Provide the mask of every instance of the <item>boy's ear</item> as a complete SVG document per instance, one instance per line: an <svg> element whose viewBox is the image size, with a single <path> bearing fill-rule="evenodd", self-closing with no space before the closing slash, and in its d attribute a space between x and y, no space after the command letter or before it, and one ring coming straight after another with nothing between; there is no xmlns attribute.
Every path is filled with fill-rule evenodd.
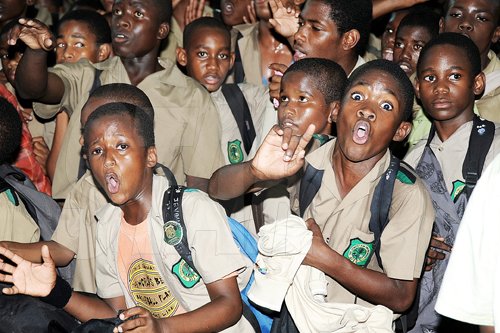
<svg viewBox="0 0 500 333"><path fill-rule="evenodd" d="M330 122L330 118L331 119L331 123L337 122L338 115L340 111L341 103L340 101L335 101L330 104L331 106L331 108L328 121Z"/></svg>
<svg viewBox="0 0 500 333"><path fill-rule="evenodd" d="M406 121L402 121L393 137L393 141L400 142L404 140L409 134L410 133L412 128L412 124L411 123Z"/></svg>
<svg viewBox="0 0 500 333"><path fill-rule="evenodd" d="M418 77L416 77L415 80L414 85L413 83L415 90L415 96L418 98L416 99L420 99L420 91L419 93L420 83Z"/></svg>
<svg viewBox="0 0 500 333"><path fill-rule="evenodd" d="M483 92L484 91L486 82L485 75L483 72L480 72L474 79L473 87L473 91L476 96L481 95Z"/></svg>
<svg viewBox="0 0 500 333"><path fill-rule="evenodd" d="M150 147L148 147L147 152L147 167L152 168L157 164L157 153L155 145Z"/></svg>
<svg viewBox="0 0 500 333"><path fill-rule="evenodd" d="M355 29L351 29L343 34L342 39L342 46L345 51L352 49L356 46L360 39L360 35L359 31Z"/></svg>
<svg viewBox="0 0 500 333"><path fill-rule="evenodd" d="M332 103L331 101L329 108L330 108L328 117L327 122L330 124L336 122L337 117L339 109L340 109L340 101L333 101Z"/></svg>
<svg viewBox="0 0 500 333"><path fill-rule="evenodd" d="M165 22L164 22L160 24L157 35L157 39L162 40L166 38L167 38L168 35L170 30L170 26L169 23Z"/></svg>
<svg viewBox="0 0 500 333"><path fill-rule="evenodd" d="M98 51L98 58L99 62L101 62L107 59L111 56L112 51L112 47L111 44L107 43L104 43L100 45Z"/></svg>
<svg viewBox="0 0 500 333"><path fill-rule="evenodd" d="M186 51L185 49L181 47L177 47L176 51L176 55L177 61L181 66L185 67L187 64L187 56Z"/></svg>
<svg viewBox="0 0 500 333"><path fill-rule="evenodd" d="M444 31L444 17L441 17L439 20L439 33L443 33Z"/></svg>
<svg viewBox="0 0 500 333"><path fill-rule="evenodd" d="M235 60L235 54L236 53L232 52L230 54L230 65L229 69L230 71L233 67Z"/></svg>
<svg viewBox="0 0 500 333"><path fill-rule="evenodd" d="M493 44L497 43L500 38L500 26L496 26L495 31L494 30L491 42Z"/></svg>

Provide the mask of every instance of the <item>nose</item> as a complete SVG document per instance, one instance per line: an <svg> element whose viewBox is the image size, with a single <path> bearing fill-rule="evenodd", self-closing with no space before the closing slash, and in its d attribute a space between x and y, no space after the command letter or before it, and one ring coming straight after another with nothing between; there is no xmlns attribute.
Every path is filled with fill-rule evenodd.
<svg viewBox="0 0 500 333"><path fill-rule="evenodd" d="M463 19L460 23L459 25L459 29L462 31L466 31L469 32L473 30L473 26L467 19Z"/></svg>
<svg viewBox="0 0 500 333"><path fill-rule="evenodd" d="M449 87L444 82L444 80L437 80L434 87L434 93L437 94L447 93L449 91Z"/></svg>
<svg viewBox="0 0 500 333"><path fill-rule="evenodd" d="M109 152L105 152L104 155L105 153L104 167L106 168L110 168L114 166L115 166L115 159L113 153Z"/></svg>
<svg viewBox="0 0 500 333"><path fill-rule="evenodd" d="M130 23L126 13L122 13L121 15L113 15L113 19L116 20L116 26L119 27L129 28L130 27Z"/></svg>
<svg viewBox="0 0 500 333"><path fill-rule="evenodd" d="M300 24L298 31L295 33L294 38L294 42L304 42L306 39L306 35L307 31L306 26L305 24L301 25Z"/></svg>
<svg viewBox="0 0 500 333"><path fill-rule="evenodd" d="M213 69L218 67L218 63L216 57L213 57L209 56L207 60L207 66L208 68L212 68Z"/></svg>
<svg viewBox="0 0 500 333"><path fill-rule="evenodd" d="M359 109L357 113L358 117L366 119L370 121L374 121L376 118L376 116L374 112L368 108L364 107L364 108Z"/></svg>
<svg viewBox="0 0 500 333"><path fill-rule="evenodd" d="M74 56L72 48L68 47L65 47L63 52L63 56L64 60L72 60Z"/></svg>
<svg viewBox="0 0 500 333"><path fill-rule="evenodd" d="M403 51L402 49L401 57L406 60L411 60L412 56L411 55L411 47L409 46L404 46Z"/></svg>

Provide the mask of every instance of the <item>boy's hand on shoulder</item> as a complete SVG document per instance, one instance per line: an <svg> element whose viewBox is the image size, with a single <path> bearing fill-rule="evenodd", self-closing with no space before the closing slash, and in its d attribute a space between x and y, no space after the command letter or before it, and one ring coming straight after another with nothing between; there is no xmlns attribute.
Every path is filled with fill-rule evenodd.
<svg viewBox="0 0 500 333"><path fill-rule="evenodd" d="M252 171L255 177L261 181L273 180L277 180L294 175L304 165L305 149L311 139L315 129L314 125L310 125L306 131L302 136L295 135L290 127L282 129L276 124L270 131L251 162Z"/></svg>
<svg viewBox="0 0 500 333"><path fill-rule="evenodd" d="M9 31L8 38L8 45L15 45L20 38L31 50L38 50L51 51L55 46L54 37L48 26L35 19L20 18L15 26Z"/></svg>
<svg viewBox="0 0 500 333"><path fill-rule="evenodd" d="M425 270L428 271L432 270L434 266L438 260L442 260L446 258L446 253L449 253L453 247L446 243L444 238L437 236L433 235L429 246L427 251L426 258Z"/></svg>
<svg viewBox="0 0 500 333"><path fill-rule="evenodd" d="M123 332L127 332L131 331L139 333L139 332L150 333L163 333L167 332L164 327L162 327L157 319L147 310L141 307L133 307L122 312L119 316L120 319L124 321L123 323L114 328L113 333Z"/></svg>
<svg viewBox="0 0 500 333"><path fill-rule="evenodd" d="M298 31L299 27L299 19L298 19L300 12L299 8L292 3L294 2L287 2L283 5L283 0L270 0L269 2L272 13L274 18L269 19L269 23L272 25L276 32L286 38L290 38Z"/></svg>

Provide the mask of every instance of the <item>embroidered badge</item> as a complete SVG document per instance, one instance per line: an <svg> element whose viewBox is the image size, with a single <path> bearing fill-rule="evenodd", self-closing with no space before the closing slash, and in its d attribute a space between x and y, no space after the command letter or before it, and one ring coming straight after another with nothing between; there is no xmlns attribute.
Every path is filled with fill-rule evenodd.
<svg viewBox="0 0 500 333"><path fill-rule="evenodd" d="M465 188L465 184L463 181L459 180L455 180L452 184L453 184L453 188L451 194L451 198L453 202L457 202L456 201L464 189Z"/></svg>
<svg viewBox="0 0 500 333"><path fill-rule="evenodd" d="M163 227L164 231L164 241L168 244L174 246L180 243L182 239L183 235L183 229L181 225L177 222L172 220L166 222Z"/></svg>
<svg viewBox="0 0 500 333"><path fill-rule="evenodd" d="M179 280L184 287L189 289L195 286L200 280L200 276L181 258L172 268L172 272Z"/></svg>
<svg viewBox="0 0 500 333"><path fill-rule="evenodd" d="M227 149L228 155L228 159L231 164L235 164L240 163L243 161L244 157L243 152L241 146L241 141L237 139L236 140L228 142Z"/></svg>
<svg viewBox="0 0 500 333"><path fill-rule="evenodd" d="M349 260L353 263L359 266L365 266L370 259L373 251L373 242L367 243L364 242L358 238L350 239L350 244L346 250L344 251L343 256Z"/></svg>

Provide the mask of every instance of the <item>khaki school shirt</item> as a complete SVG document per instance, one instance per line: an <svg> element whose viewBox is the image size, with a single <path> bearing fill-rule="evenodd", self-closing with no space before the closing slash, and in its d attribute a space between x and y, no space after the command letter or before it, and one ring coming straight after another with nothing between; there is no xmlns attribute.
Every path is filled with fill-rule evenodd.
<svg viewBox="0 0 500 333"><path fill-rule="evenodd" d="M430 144L430 146L435 156L441 167L445 183L448 191L452 196L452 198L456 197L463 186L465 181L462 174L462 168L468 148L471 130L473 125L473 121L469 121L457 129L446 141L442 142L436 132ZM427 141L427 137L418 143L412 150L410 150L404 160L415 169L422 156ZM493 141L484 163L483 171L500 151L500 124L495 124L495 133Z"/></svg>
<svg viewBox="0 0 500 333"><path fill-rule="evenodd" d="M155 264L163 280L169 287L175 297L187 311L192 311L210 302L210 298L205 285L219 280L235 272L240 273L237 277L240 289L245 287L252 271L252 264L248 258L243 255L235 244L226 217L224 210L220 205L210 199L207 194L201 191L189 189L183 194L182 207L188 242L191 251L194 264L202 278L193 286L185 287L181 281L189 282L189 278L184 271L175 268L181 259L174 247L165 241L164 222L162 215L162 205L163 193L168 187L168 180L161 176L153 176L153 191L152 206L147 220ZM97 287L98 295L103 298L110 298L124 296L128 307L135 306L131 296L123 284L118 272L118 237L121 219L123 214L119 207L109 204L98 211L97 236ZM227 332L253 332L250 325L243 317L236 325L227 330Z"/></svg>
<svg viewBox="0 0 500 333"><path fill-rule="evenodd" d="M356 248L363 247L374 240L373 233L369 231L370 207L375 188L390 164L390 154L389 150L364 178L342 199L337 188L335 175L330 161L336 140L332 140L307 156L306 161L317 169L325 170L320 189L305 212L304 219L314 218L322 231L325 240L333 250L347 258L351 257ZM395 183L392 202L389 214L389 221L382 234L381 241L380 255L383 263L383 271L378 265L375 254L370 260L367 267L373 270L382 272L392 279L411 280L420 276L426 251L430 239L434 217L434 212L430 198L422 181L418 177L414 183L409 182L402 177L398 177ZM328 283L328 302L355 303L357 297L334 280L327 276ZM368 302L358 297L357 304L371 306Z"/></svg>
<svg viewBox="0 0 500 333"><path fill-rule="evenodd" d="M30 243L40 241L40 231L37 224L31 217L19 197L12 190L7 190L0 193L0 241L11 241L25 243Z"/></svg>
<svg viewBox="0 0 500 333"><path fill-rule="evenodd" d="M85 175L73 186L65 201L58 224L51 239L74 252L76 263L72 286L77 291L81 291L89 293L96 293L96 284L95 280L96 274L95 246L96 238L96 222L95 215L98 210L108 203L107 199L103 194L96 186L89 170Z"/></svg>
<svg viewBox="0 0 500 333"><path fill-rule="evenodd" d="M500 123L500 87L498 87L486 95L483 95L480 99L476 101L476 106L478 110L481 117L494 122ZM500 71L500 61L495 53L491 49L488 54L488 57L491 61L483 71L485 75L487 75L495 71Z"/></svg>
<svg viewBox="0 0 500 333"><path fill-rule="evenodd" d="M258 21L256 23L236 25L231 31L231 44L234 48L237 42L238 44L243 68L245 75L245 82L260 86L264 86L263 84L261 68L261 56L258 38ZM233 73L226 79L229 83L234 82ZM243 36L237 41L237 35L239 31Z"/></svg>
<svg viewBox="0 0 500 333"><path fill-rule="evenodd" d="M216 169L223 165L223 158L220 151L220 128L217 112L207 91L195 81L181 73L174 63L158 59L164 69L147 76L137 87L142 89L150 99L155 111L155 136L158 161L171 169L179 184L185 184L186 175L209 179ZM59 105L34 104L34 110L41 117L50 118L62 107L66 108L70 119L56 167L53 183L53 197L57 199L66 197L71 185L76 182L78 173L80 150L79 140L81 131L80 118L81 110L87 99L94 80L96 68L103 70L100 76L101 85L113 83L130 83L128 75L119 57L113 57L104 62L93 64L83 60L75 64L60 64L50 70L61 78L65 87L65 93Z"/></svg>

